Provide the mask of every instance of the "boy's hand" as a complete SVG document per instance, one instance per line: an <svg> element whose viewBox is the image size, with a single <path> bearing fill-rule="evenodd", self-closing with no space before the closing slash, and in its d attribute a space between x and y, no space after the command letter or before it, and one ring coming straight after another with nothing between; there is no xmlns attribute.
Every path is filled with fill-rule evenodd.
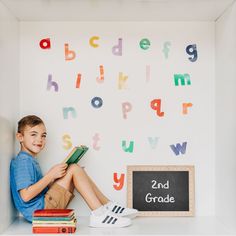
<svg viewBox="0 0 236 236"><path fill-rule="evenodd" d="M54 166L48 171L47 175L49 175L51 177L52 181L53 181L64 176L66 174L66 170L68 166L69 165L65 163L61 163L59 164L58 164Z"/></svg>

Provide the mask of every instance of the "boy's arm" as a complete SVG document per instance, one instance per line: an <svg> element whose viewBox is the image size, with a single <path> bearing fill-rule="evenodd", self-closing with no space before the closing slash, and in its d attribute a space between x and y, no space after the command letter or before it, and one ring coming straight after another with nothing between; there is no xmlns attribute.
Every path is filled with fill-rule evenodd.
<svg viewBox="0 0 236 236"><path fill-rule="evenodd" d="M34 184L26 188L20 190L20 195L24 202L28 202L29 201L35 197L45 189L49 184L53 182L57 179L63 177L66 173L67 164L61 163L63 164L58 164L52 167L44 177Z"/></svg>
<svg viewBox="0 0 236 236"><path fill-rule="evenodd" d="M20 195L23 201L26 202L30 201L32 199L45 189L51 182L52 180L49 175L45 175L44 177L34 184L26 188L20 190Z"/></svg>

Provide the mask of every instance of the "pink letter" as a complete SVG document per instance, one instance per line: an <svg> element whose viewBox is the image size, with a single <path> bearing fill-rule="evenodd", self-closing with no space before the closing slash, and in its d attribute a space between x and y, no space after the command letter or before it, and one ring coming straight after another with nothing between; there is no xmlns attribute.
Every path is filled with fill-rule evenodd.
<svg viewBox="0 0 236 236"><path fill-rule="evenodd" d="M128 102L124 102L126 103L122 103L122 107L123 117L125 119L127 119L127 112L130 112L132 109L132 105Z"/></svg>
<svg viewBox="0 0 236 236"><path fill-rule="evenodd" d="M149 82L150 80L150 65L146 65L146 82Z"/></svg>
<svg viewBox="0 0 236 236"><path fill-rule="evenodd" d="M100 134L96 133L93 138L94 143L93 141L93 147L95 150L99 150L100 148L100 146L97 146L98 141L100 140L99 135Z"/></svg>

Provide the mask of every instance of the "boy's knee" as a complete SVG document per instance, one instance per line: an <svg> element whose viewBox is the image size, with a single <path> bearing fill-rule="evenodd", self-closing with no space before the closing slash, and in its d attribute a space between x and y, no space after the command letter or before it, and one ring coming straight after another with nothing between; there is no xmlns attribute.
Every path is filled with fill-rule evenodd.
<svg viewBox="0 0 236 236"><path fill-rule="evenodd" d="M83 169L77 164L70 164L67 170L67 171L72 172L79 171Z"/></svg>

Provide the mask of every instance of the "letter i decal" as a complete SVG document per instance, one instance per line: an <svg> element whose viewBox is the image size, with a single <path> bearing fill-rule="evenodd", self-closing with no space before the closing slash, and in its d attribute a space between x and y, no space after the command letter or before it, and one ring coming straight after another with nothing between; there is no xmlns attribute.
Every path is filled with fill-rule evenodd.
<svg viewBox="0 0 236 236"><path fill-rule="evenodd" d="M146 82L149 82L150 80L150 65L146 65Z"/></svg>
<svg viewBox="0 0 236 236"><path fill-rule="evenodd" d="M80 88L81 80L81 74L78 74L77 77L76 84L76 88Z"/></svg>

